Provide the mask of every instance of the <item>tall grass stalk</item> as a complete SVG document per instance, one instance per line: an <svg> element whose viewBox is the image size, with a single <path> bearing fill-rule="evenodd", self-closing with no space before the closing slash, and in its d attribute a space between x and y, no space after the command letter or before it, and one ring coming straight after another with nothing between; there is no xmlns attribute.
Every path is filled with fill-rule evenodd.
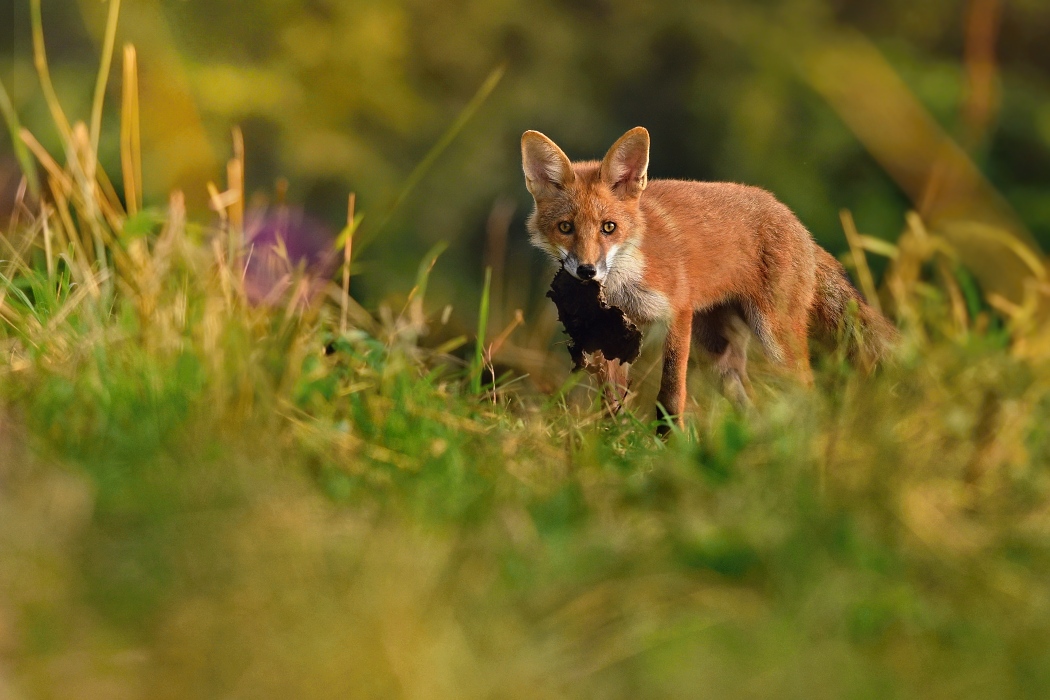
<svg viewBox="0 0 1050 700"><path fill-rule="evenodd" d="M463 108L457 117L434 144L411 172L389 208L374 228L369 228L360 236L359 251L363 251L385 228L422 179L485 103L501 81L506 71L506 66L499 66L490 73L472 98Z"/></svg>
<svg viewBox="0 0 1050 700"><path fill-rule="evenodd" d="M41 0L30 0L30 9L34 63L45 99L51 114L54 125L57 129L64 143L68 146L72 137L72 128L61 106L53 85L48 64L44 36L43 23L41 13Z"/></svg>
<svg viewBox="0 0 1050 700"><path fill-rule="evenodd" d="M110 73L121 4L120 0L109 0L109 10L104 37L100 64L92 103L90 129L91 157L88 168L88 179L93 181L98 158L104 100Z"/></svg>
<svg viewBox="0 0 1050 700"><path fill-rule="evenodd" d="M356 193L350 193L348 197L347 226L341 235L343 239L342 282L342 293L340 319L340 333L345 334L348 329L348 320L350 297L350 285L353 237L356 227L355 217L356 201Z"/></svg>
<svg viewBox="0 0 1050 700"><path fill-rule="evenodd" d="M23 141L21 135L22 127L16 111L4 84L0 80L0 113L3 117L9 133L15 155L24 176L27 180L29 190L34 199L39 196L40 190L39 174L35 163L32 159L26 145Z"/></svg>
<svg viewBox="0 0 1050 700"><path fill-rule="evenodd" d="M478 313L477 332L473 361L471 366L470 377L471 392L478 396L481 392L485 365L485 353L489 315L490 311L489 307L492 272L491 266L486 266Z"/></svg>
<svg viewBox="0 0 1050 700"><path fill-rule="evenodd" d="M134 45L126 44L124 50L120 134L120 142L121 164L124 184L126 208L129 216L133 217L137 215L141 207L142 197L142 168L137 54Z"/></svg>

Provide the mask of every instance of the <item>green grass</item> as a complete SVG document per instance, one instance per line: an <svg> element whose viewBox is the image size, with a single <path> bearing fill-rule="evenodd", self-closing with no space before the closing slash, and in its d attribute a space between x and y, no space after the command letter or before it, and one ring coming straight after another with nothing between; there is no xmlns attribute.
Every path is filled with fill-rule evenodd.
<svg viewBox="0 0 1050 700"><path fill-rule="evenodd" d="M646 409L608 420L588 401L478 384L478 367L424 350L412 324L361 323L340 337L338 301L254 308L224 286L223 262L168 224L164 231L122 242L126 267L95 296L71 280L93 272L62 263L52 276L28 264L7 278L5 308L0 516L0 582L9 686L28 697L869 697L873 698L1044 697L1050 690L1050 404L1046 361L1019 358L1003 330L947 338L939 329L949 304L936 294L923 302L924 326L910 332L900 361L868 379L824 355L815 391L762 383L755 413L742 418L705 390L689 430L665 443L654 438Z"/></svg>
<svg viewBox="0 0 1050 700"><path fill-rule="evenodd" d="M250 305L241 283L236 204L216 228L187 221L181 197L130 216L96 173L87 129L73 125L64 166L37 156L49 178L45 202L5 235L0 265L0 628L0 695L37 698L1044 698L1050 694L1050 353L1037 308L983 295L974 278L956 265L949 246L913 217L898 246L878 245L894 258L885 284L905 335L898 357L870 378L852 370L835 351L819 354L815 388L807 391L774 376L757 381L755 411L738 416L697 373L687 430L656 439L650 402L642 398L615 420L601 415L590 380L574 377L559 390L501 370L488 337L488 283L478 307L478 336L428 348L426 330L440 314L427 305L426 288L441 246L425 258L403 312L368 313L337 286L300 286L301 271L288 267L289 292L265 305ZM140 170L131 125L122 163L132 182ZM135 95L127 95L124 116L137 120Z"/></svg>

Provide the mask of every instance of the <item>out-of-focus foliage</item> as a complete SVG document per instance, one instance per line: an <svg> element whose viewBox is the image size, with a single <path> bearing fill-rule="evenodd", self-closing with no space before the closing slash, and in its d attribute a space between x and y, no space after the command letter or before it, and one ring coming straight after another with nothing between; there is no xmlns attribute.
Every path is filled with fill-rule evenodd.
<svg viewBox="0 0 1050 700"><path fill-rule="evenodd" d="M378 237L365 257L354 289L384 293L405 287L422 252L439 239L454 244L436 276L434 294L465 304L479 284L486 217L497 198L508 197L517 205L509 248L519 306L534 304L547 277L525 246L520 224L529 203L520 178L518 139L524 128L544 130L576 157L597 157L623 130L641 123L653 132L652 176L739 180L769 187L795 209L821 242L835 250L844 247L836 211L851 208L861 229L891 239L900 230L907 200L810 82L806 60L813 53L855 30L869 37L945 130L968 145L981 168L1041 240L1050 238L1050 209L1041 184L1050 167L1050 47L1042 38L1050 29L1050 6L1038 0L1009 2L991 13L997 60L985 129L969 140L966 104L973 90L966 62L969 17L985 0L870 3L866 0L791 0L640 3L632 0L350 0L226 2L144 1L126 3L120 39L136 42L142 68L145 150L160 168L148 168L147 199L162 203L173 185L185 188L191 208L206 201L199 181L219 178L228 150L230 124L241 124L246 135L249 191L272 192L274 179L286 175L294 185L290 196L337 227L350 189L369 214L361 235ZM75 114L86 114L106 5L92 0L44 2L44 16L59 94ZM404 180L494 67L509 68L501 85L386 227L376 231ZM31 74L26 32L19 32L23 44L16 55L16 103L28 120L45 113Z"/></svg>

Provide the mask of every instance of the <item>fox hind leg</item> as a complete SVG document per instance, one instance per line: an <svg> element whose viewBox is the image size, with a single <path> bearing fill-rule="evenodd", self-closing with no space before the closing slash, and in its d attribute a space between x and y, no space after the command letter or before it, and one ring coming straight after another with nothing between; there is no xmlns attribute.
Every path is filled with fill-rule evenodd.
<svg viewBox="0 0 1050 700"><path fill-rule="evenodd" d="M708 353L721 378L723 394L740 410L745 410L751 406L750 391L751 386L747 373L747 349L751 334L751 330L742 318L740 310L731 306L724 305L696 313L694 317L693 331L694 341Z"/></svg>
<svg viewBox="0 0 1050 700"><path fill-rule="evenodd" d="M716 365L722 378L723 392L739 409L748 409L751 405L750 391L751 387L746 368L747 362L747 349L751 334L750 330L739 315L731 315L723 328L723 332L728 342L725 352L716 360Z"/></svg>
<svg viewBox="0 0 1050 700"><path fill-rule="evenodd" d="M747 324L758 339L767 357L776 363L792 371L798 380L806 386L813 386L813 377L810 363L808 343L808 308L795 309L791 314L779 314L772 310L755 307L747 310Z"/></svg>

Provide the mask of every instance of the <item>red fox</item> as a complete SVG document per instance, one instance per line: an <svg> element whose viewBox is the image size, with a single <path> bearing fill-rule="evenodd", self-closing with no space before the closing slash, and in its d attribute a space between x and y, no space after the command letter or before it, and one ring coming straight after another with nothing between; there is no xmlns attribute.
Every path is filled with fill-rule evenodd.
<svg viewBox="0 0 1050 700"><path fill-rule="evenodd" d="M750 336L754 335L768 358L794 371L803 383L812 384L807 337L812 327L835 333L845 323L852 354L873 363L884 354L897 334L893 325L865 302L849 281L841 264L818 244L790 209L765 190L741 184L648 179L649 133L639 126L622 135L601 161L572 162L554 142L537 131L526 131L522 138L523 167L527 186L536 203L527 225L532 243L560 263L573 277L601 284L609 304L621 308L630 319L644 327L654 322L668 323L657 409L661 432L667 432L669 418L682 425L691 340L704 349L717 366L727 396L737 404L748 404L746 352ZM608 377L626 393L627 367L609 366ZM847 313L850 303L856 304L856 313Z"/></svg>

